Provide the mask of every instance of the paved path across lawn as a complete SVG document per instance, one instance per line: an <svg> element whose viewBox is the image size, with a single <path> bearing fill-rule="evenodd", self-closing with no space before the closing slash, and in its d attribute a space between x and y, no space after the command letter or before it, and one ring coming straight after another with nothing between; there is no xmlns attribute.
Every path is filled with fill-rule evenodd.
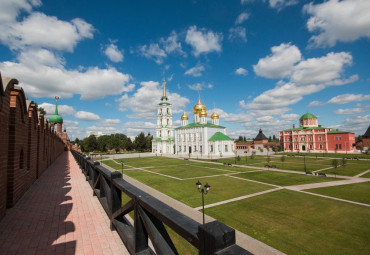
<svg viewBox="0 0 370 255"><path fill-rule="evenodd" d="M117 233L110 230L109 219L97 198L93 194L92 190L70 152L64 152L40 177L23 196L14 207L6 211L6 215L0 222L0 254L63 254L67 255L78 254L86 255L95 254L129 254Z"/></svg>

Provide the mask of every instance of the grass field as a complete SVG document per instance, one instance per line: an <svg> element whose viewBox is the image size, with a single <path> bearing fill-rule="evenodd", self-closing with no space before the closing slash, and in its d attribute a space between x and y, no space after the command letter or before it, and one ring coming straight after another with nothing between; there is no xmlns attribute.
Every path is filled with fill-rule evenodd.
<svg viewBox="0 0 370 255"><path fill-rule="evenodd" d="M369 169L370 169L370 161L354 161L350 160L352 161L347 161L347 164L344 166L340 166L335 169L334 168L322 171L324 173L341 175L346 176L354 176Z"/></svg>
<svg viewBox="0 0 370 255"><path fill-rule="evenodd" d="M363 183L359 183L347 185L343 185L331 187L320 188L308 190L307 191L311 192L325 195L344 199L358 202L363 203L370 204L370 182L365 182Z"/></svg>
<svg viewBox="0 0 370 255"><path fill-rule="evenodd" d="M325 178L313 176L309 176L300 174L295 174L280 172L264 171L259 172L255 172L245 173L234 175L243 178L250 179L271 184L282 186L298 185L303 184L323 182L338 180L334 178Z"/></svg>
<svg viewBox="0 0 370 255"><path fill-rule="evenodd" d="M308 195L302 193L285 190L281 190L240 201L207 209L207 214L230 226L235 228L287 254L370 254L370 208Z"/></svg>
<svg viewBox="0 0 370 255"><path fill-rule="evenodd" d="M206 209L206 214L277 249L289 254L370 254L370 208L284 189L230 203L216 206ZM249 166L264 166L266 158L261 156L247 162L247 167L235 167L162 157L136 158L125 159L124 174L134 178L139 181L194 208L201 206L201 196L198 191L195 184L198 180L204 184L208 182L211 187L210 191L205 197L205 205L276 188L272 185L287 186L321 182L335 181L339 179L310 176L299 174L247 168ZM370 192L370 182L356 184L308 190L312 192L364 203L370 203L368 196ZM370 168L367 161L357 161L347 161L347 165L341 173L337 168L337 174L346 175L355 175ZM197 254L196 250L171 231L170 232L181 254ZM312 169L323 169L331 166L331 159L315 158L306 158L306 164L312 165ZM302 158L294 157L286 157L284 164L284 170L287 166L295 171L302 172ZM115 161L109 160L102 162L121 171L120 159ZM282 164L279 157L271 157L270 164ZM224 159L218 161L234 164L234 158ZM240 165L246 162L241 160ZM330 172L330 169L322 172ZM256 183L251 181L257 181L262 183Z"/></svg>

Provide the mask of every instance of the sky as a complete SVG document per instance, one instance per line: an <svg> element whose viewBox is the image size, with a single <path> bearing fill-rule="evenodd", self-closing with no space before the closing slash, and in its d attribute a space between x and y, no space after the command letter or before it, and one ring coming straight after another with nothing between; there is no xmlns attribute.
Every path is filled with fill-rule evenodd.
<svg viewBox="0 0 370 255"><path fill-rule="evenodd" d="M54 113L55 96L59 96L59 114L64 118L64 125L71 139L87 137L91 132L101 132L105 134L118 133L134 136L142 132L155 134L156 122L156 110L162 94L163 79L166 81L167 95L173 106L173 121L175 126L180 126L180 117L185 110L192 122L192 107L198 102L198 90L202 103L207 106L209 118L214 110L220 115L220 125L227 127L227 134L236 139L239 135L254 138L261 127L266 136L278 135L279 131L298 124L299 117L307 112L316 115L321 126L353 132L357 135L363 135L370 123L370 71L370 0L334 0L324 1L302 0L165 0L107 1L85 0L0 0L0 71L2 76L16 78L25 91L27 98L36 102L47 111L47 117Z"/></svg>

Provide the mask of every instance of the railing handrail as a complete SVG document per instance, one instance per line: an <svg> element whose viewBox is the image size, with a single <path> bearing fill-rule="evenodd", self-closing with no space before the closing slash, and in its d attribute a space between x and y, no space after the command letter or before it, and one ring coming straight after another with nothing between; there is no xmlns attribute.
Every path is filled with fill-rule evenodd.
<svg viewBox="0 0 370 255"><path fill-rule="evenodd" d="M155 249L158 254L178 254L165 228L164 224L170 228L199 250L199 254L203 255L220 254L226 252L225 254L252 254L235 244L235 230L218 221L201 224L133 185L122 179L122 175L119 171L112 172L86 156L78 152L71 150L73 155L80 166L82 171L92 187L94 193L98 198L110 219L112 231L115 228L131 254L150 254L148 244L148 236L149 236ZM134 226L128 223L124 217L129 211L134 211ZM131 200L122 206L122 192L129 196Z"/></svg>

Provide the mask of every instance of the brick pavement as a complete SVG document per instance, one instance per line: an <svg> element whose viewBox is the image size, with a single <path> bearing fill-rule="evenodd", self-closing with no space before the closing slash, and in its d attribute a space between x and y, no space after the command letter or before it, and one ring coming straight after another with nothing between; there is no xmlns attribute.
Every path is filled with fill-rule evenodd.
<svg viewBox="0 0 370 255"><path fill-rule="evenodd" d="M68 254L129 254L117 233L110 230L109 219L97 198L93 196L93 192L70 152L64 152L44 173L31 187L18 202L14 207L6 211L6 215L0 222L0 254Z"/></svg>

